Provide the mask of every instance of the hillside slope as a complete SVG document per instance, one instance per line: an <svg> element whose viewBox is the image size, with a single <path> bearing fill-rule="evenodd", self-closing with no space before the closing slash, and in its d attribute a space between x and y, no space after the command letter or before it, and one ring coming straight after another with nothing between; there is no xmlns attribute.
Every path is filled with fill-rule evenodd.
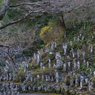
<svg viewBox="0 0 95 95"><path fill-rule="evenodd" d="M74 95L78 95L82 94L86 95L86 94L90 95L94 95L95 85L95 43L94 45L95 39L95 24L90 22L85 23L81 22L82 23L77 23L75 27L74 25L73 27L68 29L66 37L64 35L59 37L56 41L57 42L52 42L51 45L36 52L34 54L27 63L27 61L21 62L23 63L16 65L18 66L14 68L16 69L21 68L18 70L16 70L16 72L11 71L10 65L8 62L5 68L7 69L7 65L10 68L8 72L6 70L4 73L2 79L1 77L1 81L5 83L5 81L8 82L12 81L15 83L14 84L18 85L18 91L23 92L36 92L55 93L59 93L63 95L65 94ZM11 80L9 74L9 79L6 78L7 74L8 73L12 75ZM15 74L15 78L14 76Z"/></svg>

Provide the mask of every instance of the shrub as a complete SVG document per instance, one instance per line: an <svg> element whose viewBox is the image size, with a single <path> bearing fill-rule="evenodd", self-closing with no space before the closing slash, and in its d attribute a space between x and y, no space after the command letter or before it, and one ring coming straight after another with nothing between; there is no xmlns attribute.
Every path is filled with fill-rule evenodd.
<svg viewBox="0 0 95 95"><path fill-rule="evenodd" d="M39 46L42 48L45 48L45 45L43 44Z"/></svg>
<svg viewBox="0 0 95 95"><path fill-rule="evenodd" d="M28 47L27 49L23 50L23 54L26 56L32 56L33 54L36 50L36 48L32 47Z"/></svg>
<svg viewBox="0 0 95 95"><path fill-rule="evenodd" d="M55 55L53 54L49 54L47 55L49 59L50 57L51 59L51 60L55 58Z"/></svg>
<svg viewBox="0 0 95 95"><path fill-rule="evenodd" d="M94 77L90 80L93 82L94 87L95 89L95 77Z"/></svg>
<svg viewBox="0 0 95 95"><path fill-rule="evenodd" d="M51 31L49 30L53 29L48 26L44 26L46 27L42 28L40 35L41 36L48 33L49 32Z"/></svg>
<svg viewBox="0 0 95 95"><path fill-rule="evenodd" d="M63 34L62 29L59 27L58 26L55 22L51 22L47 25L49 26L46 26L41 29L41 33L40 34L41 38L44 42L45 43L47 44L50 43L57 38Z"/></svg>
<svg viewBox="0 0 95 95"><path fill-rule="evenodd" d="M70 79L71 75L66 75L66 85L70 85Z"/></svg>
<svg viewBox="0 0 95 95"><path fill-rule="evenodd" d="M26 69L31 70L31 69L34 70L40 67L40 65L38 64L35 65L29 64L29 67Z"/></svg>
<svg viewBox="0 0 95 95"><path fill-rule="evenodd" d="M27 56L31 56L32 54L32 49L29 48L29 49L23 51L24 55Z"/></svg>
<svg viewBox="0 0 95 95"><path fill-rule="evenodd" d="M44 44L43 40L40 38L39 37L38 41L40 44L40 45Z"/></svg>
<svg viewBox="0 0 95 95"><path fill-rule="evenodd" d="M31 71L32 75L34 75L34 76L38 74L41 75L43 74L48 75L54 75L54 70L51 66L51 68L39 69L34 70L36 71Z"/></svg>
<svg viewBox="0 0 95 95"><path fill-rule="evenodd" d="M17 75L15 79L16 82L23 82L24 81L26 76L26 72L22 71L20 71Z"/></svg>
<svg viewBox="0 0 95 95"><path fill-rule="evenodd" d="M61 50L59 51L61 55L63 55L64 51L65 50Z"/></svg>
<svg viewBox="0 0 95 95"><path fill-rule="evenodd" d="M26 72L24 72L23 66L22 68L21 66L20 71L16 76L15 80L13 81L18 82L23 82L24 81L26 76Z"/></svg>

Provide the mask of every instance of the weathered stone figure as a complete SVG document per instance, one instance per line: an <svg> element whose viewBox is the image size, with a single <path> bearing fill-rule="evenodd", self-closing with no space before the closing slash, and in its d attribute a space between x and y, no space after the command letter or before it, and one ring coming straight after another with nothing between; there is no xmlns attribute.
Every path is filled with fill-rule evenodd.
<svg viewBox="0 0 95 95"><path fill-rule="evenodd" d="M54 50L54 42L52 42L51 45L51 49L50 54L54 54L55 53Z"/></svg>
<svg viewBox="0 0 95 95"><path fill-rule="evenodd" d="M55 70L55 76L57 84L59 82L60 82L61 79L62 81L62 67L63 69L62 65L63 67L63 62L62 62L60 54L57 53L56 56L57 62L56 60L56 65L54 66Z"/></svg>

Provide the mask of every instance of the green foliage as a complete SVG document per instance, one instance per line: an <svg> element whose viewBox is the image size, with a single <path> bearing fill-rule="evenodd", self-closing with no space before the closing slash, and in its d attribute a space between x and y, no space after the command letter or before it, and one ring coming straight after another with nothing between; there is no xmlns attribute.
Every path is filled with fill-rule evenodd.
<svg viewBox="0 0 95 95"><path fill-rule="evenodd" d="M6 62L4 61L0 64L4 67L5 66Z"/></svg>
<svg viewBox="0 0 95 95"><path fill-rule="evenodd" d="M44 44L43 40L40 38L39 37L38 41L40 44L40 45Z"/></svg>
<svg viewBox="0 0 95 95"><path fill-rule="evenodd" d="M95 62L95 57L93 57L93 61Z"/></svg>
<svg viewBox="0 0 95 95"><path fill-rule="evenodd" d="M57 17L53 15L53 17L47 22L50 22L46 25L44 25L44 26L41 30L40 34L41 38L44 42L44 43L48 44L55 40L57 38L61 36L62 36L63 32L62 28L60 27L57 21L58 21Z"/></svg>
<svg viewBox="0 0 95 95"><path fill-rule="evenodd" d="M41 31L40 35L42 40L45 42L43 43L48 43L52 41L54 38L54 34L53 36L54 32L55 24L54 22L50 22L49 25L42 28Z"/></svg>
<svg viewBox="0 0 95 95"><path fill-rule="evenodd" d="M58 95L61 91L60 88L56 88L56 92Z"/></svg>
<svg viewBox="0 0 95 95"><path fill-rule="evenodd" d="M95 69L95 64L91 65L87 68L87 63L83 63L78 71L79 72L80 72L84 73L88 75L91 74L91 70L93 72Z"/></svg>
<svg viewBox="0 0 95 95"><path fill-rule="evenodd" d="M22 65L20 68L20 72L24 71L24 67Z"/></svg>
<svg viewBox="0 0 95 95"><path fill-rule="evenodd" d="M81 43L80 42L76 40L73 44L72 47L72 48L76 50L80 48L79 47L83 46L79 44Z"/></svg>
<svg viewBox="0 0 95 95"><path fill-rule="evenodd" d="M0 11L4 6L4 0L0 0ZM8 0L5 0L5 4L7 1Z"/></svg>
<svg viewBox="0 0 95 95"><path fill-rule="evenodd" d="M84 37L85 36L86 41L90 40L91 43L91 39L88 37L86 37L87 35L91 36L92 35L90 31L92 31L94 28L95 27L93 23L91 22L86 22L80 21L82 22L78 22L74 25L76 26L75 28L72 24L71 27L67 27L67 33L66 33L70 40L73 40L74 35L75 37L79 34L80 30L84 31L86 31L87 32L83 32ZM84 23L86 26L85 30L84 29ZM79 44L80 43L76 44L79 45ZM89 32L89 33L88 34L88 32ZM77 43L77 42L76 41L76 43ZM83 46L83 43L82 44ZM86 43L85 42L85 44L86 44Z"/></svg>
<svg viewBox="0 0 95 95"><path fill-rule="evenodd" d="M61 90L62 95L70 95L68 94L67 93L68 90L66 89L62 89L64 90Z"/></svg>
<svg viewBox="0 0 95 95"><path fill-rule="evenodd" d="M0 0L0 11L3 7L3 0Z"/></svg>
<svg viewBox="0 0 95 95"><path fill-rule="evenodd" d="M66 75L66 85L70 85L70 79L71 75Z"/></svg>
<svg viewBox="0 0 95 95"><path fill-rule="evenodd" d="M61 50L59 51L61 55L63 55L64 51L65 50Z"/></svg>
<svg viewBox="0 0 95 95"><path fill-rule="evenodd" d="M55 58L55 55L53 54L48 54L47 57L51 59L51 60Z"/></svg>
<svg viewBox="0 0 95 95"><path fill-rule="evenodd" d="M88 83L84 83L84 86L88 86Z"/></svg>
<svg viewBox="0 0 95 95"><path fill-rule="evenodd" d="M87 27L86 25L86 31L89 32L91 31L93 27L92 28L93 23L92 22L88 22L86 23Z"/></svg>
<svg viewBox="0 0 95 95"><path fill-rule="evenodd" d="M29 64L29 67L26 69L30 70L34 70L39 68L41 66L38 64L35 65Z"/></svg>
<svg viewBox="0 0 95 95"><path fill-rule="evenodd" d="M95 78L94 76L91 80L93 83L94 89L95 87Z"/></svg>
<svg viewBox="0 0 95 95"><path fill-rule="evenodd" d="M43 16L35 17L32 19L28 21L25 20L24 22L26 23L30 23L27 25L33 28L37 27L37 25L42 25L39 27L39 31L37 31L37 34L39 34L42 27L49 25L48 24L48 22L53 21L57 20L56 19L56 15L55 17L54 14L43 14Z"/></svg>
<svg viewBox="0 0 95 95"><path fill-rule="evenodd" d="M26 75L26 72L24 72L24 68L22 67L21 66L20 71L16 76L15 80L13 81L18 82L23 82L26 78L25 79Z"/></svg>
<svg viewBox="0 0 95 95"><path fill-rule="evenodd" d="M34 85L40 86L46 83L46 81L40 81L38 82L32 82L33 86Z"/></svg>
<svg viewBox="0 0 95 95"><path fill-rule="evenodd" d="M91 53L89 52L86 53L86 58L88 58L88 61L91 56Z"/></svg>
<svg viewBox="0 0 95 95"><path fill-rule="evenodd" d="M45 48L45 45L43 44L39 46L42 48Z"/></svg>
<svg viewBox="0 0 95 95"><path fill-rule="evenodd" d="M79 70L79 72L87 73L86 72L87 63L86 65L85 63L83 64L82 65Z"/></svg>
<svg viewBox="0 0 95 95"><path fill-rule="evenodd" d="M19 0L11 0L11 4L15 4L18 3Z"/></svg>
<svg viewBox="0 0 95 95"><path fill-rule="evenodd" d="M32 56L33 54L36 50L35 48L31 47L29 48L27 48L27 49L23 51L23 54L26 56Z"/></svg>
<svg viewBox="0 0 95 95"><path fill-rule="evenodd" d="M23 52L25 56L31 56L32 54L32 50L30 49L26 50L23 51Z"/></svg>
<svg viewBox="0 0 95 95"><path fill-rule="evenodd" d="M41 74L50 75L54 75L54 70L55 69L51 68L40 69L39 68L33 71L31 71L34 76L38 74L40 75Z"/></svg>
<svg viewBox="0 0 95 95"><path fill-rule="evenodd" d="M25 8L26 7L22 6L21 6L19 11L19 9L15 9L13 8L8 10L6 15L7 15L9 19L17 20L18 19L21 17L21 12L22 14L24 10L25 12Z"/></svg>
<svg viewBox="0 0 95 95"><path fill-rule="evenodd" d="M81 21L80 23L76 22L76 28L80 29L83 25L84 26L85 23Z"/></svg>

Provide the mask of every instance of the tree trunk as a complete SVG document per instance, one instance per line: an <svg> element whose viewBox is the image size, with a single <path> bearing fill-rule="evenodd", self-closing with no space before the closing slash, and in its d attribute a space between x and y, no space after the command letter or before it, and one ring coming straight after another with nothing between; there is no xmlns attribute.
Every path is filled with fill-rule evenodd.
<svg viewBox="0 0 95 95"><path fill-rule="evenodd" d="M67 32L66 27L66 25L65 24L63 14L59 20L58 18L58 21L62 29L65 34L66 37L66 30Z"/></svg>

